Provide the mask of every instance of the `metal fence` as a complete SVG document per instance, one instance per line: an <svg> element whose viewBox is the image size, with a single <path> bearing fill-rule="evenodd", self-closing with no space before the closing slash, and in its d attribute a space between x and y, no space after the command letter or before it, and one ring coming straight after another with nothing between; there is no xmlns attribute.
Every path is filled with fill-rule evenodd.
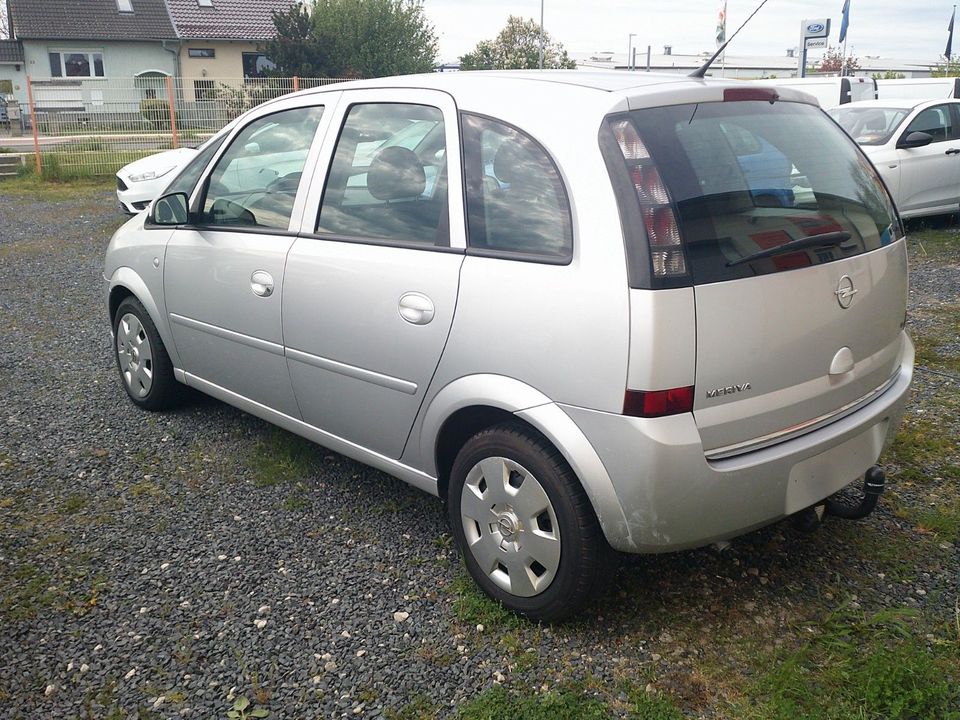
<svg viewBox="0 0 960 720"><path fill-rule="evenodd" d="M76 79L27 80L27 102L8 113L9 139L0 137L0 144L32 152L35 167L39 172L46 163L48 172L66 175L110 175L129 162L159 151L184 146L196 146L246 110L289 92L344 81L331 78L260 78L254 79L180 78L158 75L123 79L82 78Z"/></svg>

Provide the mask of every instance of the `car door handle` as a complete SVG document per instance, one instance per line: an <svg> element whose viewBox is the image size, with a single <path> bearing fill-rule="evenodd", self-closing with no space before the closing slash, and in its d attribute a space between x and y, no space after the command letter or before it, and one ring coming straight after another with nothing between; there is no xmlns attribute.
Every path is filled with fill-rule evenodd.
<svg viewBox="0 0 960 720"><path fill-rule="evenodd" d="M412 324L419 325L424 325L430 323L433 319L435 315L435 308L431 299L423 294L416 292L408 292L401 297L399 303L399 313L402 319Z"/></svg>
<svg viewBox="0 0 960 720"><path fill-rule="evenodd" d="M959 149L952 148L945 151L945 155L955 155L960 154L960 149Z"/></svg>
<svg viewBox="0 0 960 720"><path fill-rule="evenodd" d="M261 270L257 270L252 273L250 281L252 293L260 297L267 297L271 296L274 290L274 279L267 271Z"/></svg>

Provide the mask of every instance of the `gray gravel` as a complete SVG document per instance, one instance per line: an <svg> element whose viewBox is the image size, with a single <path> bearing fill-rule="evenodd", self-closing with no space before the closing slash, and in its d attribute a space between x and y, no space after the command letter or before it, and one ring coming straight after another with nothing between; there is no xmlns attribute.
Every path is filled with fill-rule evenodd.
<svg viewBox="0 0 960 720"><path fill-rule="evenodd" d="M0 443L0 613L0 718L162 717L223 718L238 694L265 703L273 717L376 717L414 702L432 704L443 714L497 682L523 691L580 679L599 692L625 679L644 686L652 676L698 717L723 714L694 669L699 660L719 651L715 631L769 634L771 646L789 638L812 609L852 603L871 610L908 604L947 617L945 599L957 597L956 548L924 545L919 563L896 575L870 549L890 539L910 545L918 538L912 526L883 509L865 525L830 523L811 536L797 534L786 522L740 539L723 555L711 549L625 561L619 581L586 619L568 625L542 628L512 621L488 609L489 618L454 612L463 572L450 544L441 503L388 477L317 447L308 452L309 473L300 481L259 488L252 454L258 443L276 443L280 435L267 424L213 400L196 396L182 409L168 414L144 414L127 401L116 377L100 292L101 257L110 233L120 222L111 193L102 191L88 197L57 202L0 196L0 392L3 398ZM913 282L925 284L919 267Z"/></svg>

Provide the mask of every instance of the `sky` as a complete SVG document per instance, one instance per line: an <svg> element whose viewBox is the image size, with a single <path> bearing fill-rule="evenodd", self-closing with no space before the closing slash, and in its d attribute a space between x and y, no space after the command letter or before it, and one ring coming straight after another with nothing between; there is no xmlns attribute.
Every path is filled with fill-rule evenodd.
<svg viewBox="0 0 960 720"><path fill-rule="evenodd" d="M636 33L634 45L643 49L652 44L654 54L662 51L664 45L672 45L674 53L696 54L716 48L715 38L719 0L633 0L544 0L544 28L570 52L579 54L611 51L626 54L631 33ZM944 52L953 0L921 0L912 3L901 0L851 0L847 51L858 56L879 56L884 58L937 60ZM424 8L440 39L440 56L443 61L454 61L484 39L493 39L511 14L540 20L541 0L424 0ZM799 46L801 22L807 19L832 18L830 44L836 44L839 34L843 0L770 0L734 40L727 52L737 55L786 55L786 48ZM760 0L727 0L727 32L728 38L759 4ZM960 23L954 49L960 55Z"/></svg>

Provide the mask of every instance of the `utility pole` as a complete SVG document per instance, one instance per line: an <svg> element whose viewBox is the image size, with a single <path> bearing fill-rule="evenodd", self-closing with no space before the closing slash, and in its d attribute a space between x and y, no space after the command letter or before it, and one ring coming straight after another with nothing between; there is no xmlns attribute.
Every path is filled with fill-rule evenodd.
<svg viewBox="0 0 960 720"><path fill-rule="evenodd" d="M544 61L545 41L544 28L544 6L545 0L541 0L541 10L540 33L539 67L540 71L543 69Z"/></svg>

